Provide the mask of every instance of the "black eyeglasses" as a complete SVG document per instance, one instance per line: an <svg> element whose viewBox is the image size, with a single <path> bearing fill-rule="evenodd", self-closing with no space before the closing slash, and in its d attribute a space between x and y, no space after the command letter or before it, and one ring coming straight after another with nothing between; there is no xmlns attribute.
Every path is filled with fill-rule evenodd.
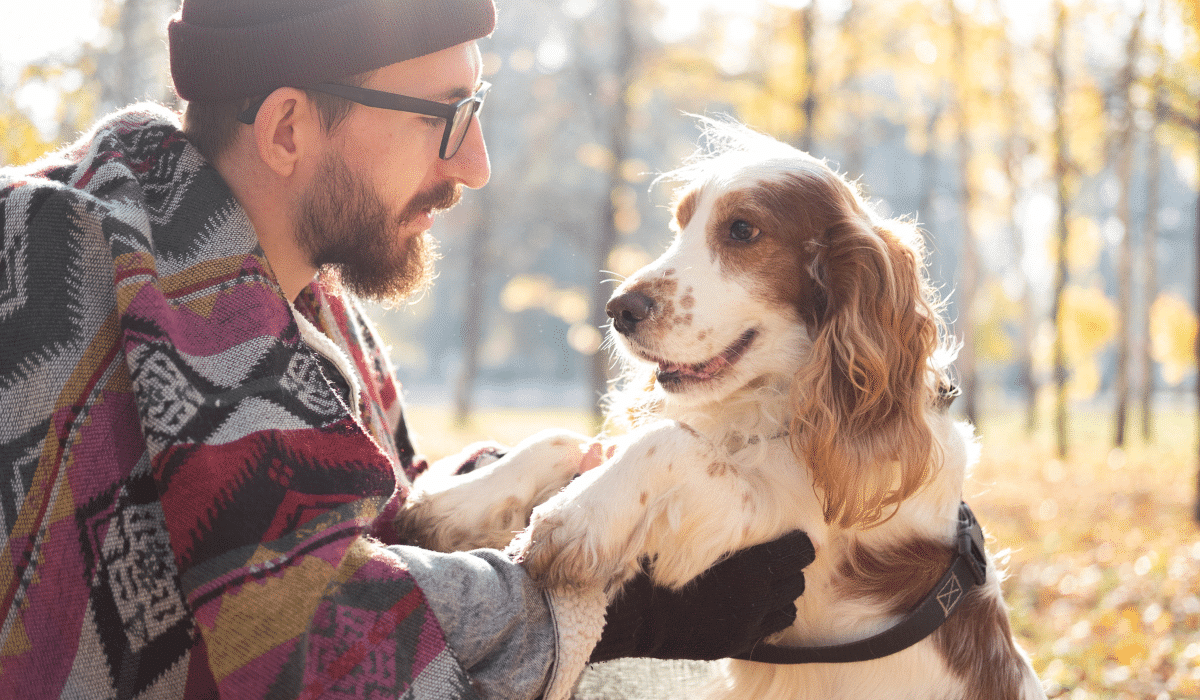
<svg viewBox="0 0 1200 700"><path fill-rule="evenodd" d="M441 103L403 95L334 83L322 83L307 88L367 106L439 117L446 121L438 156L445 160L452 158L460 148L468 132L472 119L482 106L486 94L492 85L484 80L475 94L452 104ZM263 96L255 101L238 116L238 120L246 124L253 124L258 110L267 97Z"/></svg>

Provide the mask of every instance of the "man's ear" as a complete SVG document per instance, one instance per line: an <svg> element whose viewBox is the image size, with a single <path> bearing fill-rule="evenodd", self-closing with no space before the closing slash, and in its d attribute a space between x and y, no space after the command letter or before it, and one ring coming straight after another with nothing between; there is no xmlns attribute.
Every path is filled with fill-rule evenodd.
<svg viewBox="0 0 1200 700"><path fill-rule="evenodd" d="M261 105L253 125L254 145L259 158L272 170L280 176L285 178L293 175L299 163L315 151L322 132L318 114L305 92L297 88L283 87L272 92Z"/></svg>

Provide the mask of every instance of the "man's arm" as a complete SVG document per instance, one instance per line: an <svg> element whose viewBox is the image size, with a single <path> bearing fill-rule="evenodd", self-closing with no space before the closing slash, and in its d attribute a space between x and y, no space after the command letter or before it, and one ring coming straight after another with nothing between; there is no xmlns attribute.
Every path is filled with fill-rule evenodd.
<svg viewBox="0 0 1200 700"><path fill-rule="evenodd" d="M795 601L804 591L803 568L813 560L813 548L807 536L798 532L732 554L677 592L654 585L646 572L636 575L609 603L608 596L596 590L559 593L545 598L521 567L493 549L447 554L405 546L392 547L424 592L450 646L483 698L532 699L547 691L547 698L566 697L574 687L586 663L625 657L709 660L735 656L749 650L762 639L791 625L796 615Z"/></svg>
<svg viewBox="0 0 1200 700"><path fill-rule="evenodd" d="M388 548L398 555L423 591L442 628L448 643L484 698L509 698L516 700L538 697L544 689L554 656L555 638L553 622L547 602L521 567L497 550L478 550L468 553L440 553L409 546L397 546Z"/></svg>

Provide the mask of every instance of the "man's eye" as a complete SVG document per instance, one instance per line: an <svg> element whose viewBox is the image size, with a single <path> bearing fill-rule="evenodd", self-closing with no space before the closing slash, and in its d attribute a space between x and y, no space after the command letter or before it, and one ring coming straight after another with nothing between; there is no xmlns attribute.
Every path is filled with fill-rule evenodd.
<svg viewBox="0 0 1200 700"><path fill-rule="evenodd" d="M444 118L435 116L423 116L422 121L427 125L433 128L444 128L446 121Z"/></svg>
<svg viewBox="0 0 1200 700"><path fill-rule="evenodd" d="M761 233L761 230L744 220L736 220L730 225L729 234L732 239L742 242L749 242L758 238Z"/></svg>

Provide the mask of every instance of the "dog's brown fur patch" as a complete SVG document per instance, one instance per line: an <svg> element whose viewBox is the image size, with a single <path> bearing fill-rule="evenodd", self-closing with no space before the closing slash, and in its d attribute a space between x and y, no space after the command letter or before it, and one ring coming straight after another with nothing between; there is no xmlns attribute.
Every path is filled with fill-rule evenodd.
<svg viewBox="0 0 1200 700"><path fill-rule="evenodd" d="M882 602L890 615L907 613L917 606L946 572L951 559L950 546L926 539L914 539L889 549L875 550L860 544L853 545L846 558L839 567L839 585L848 596L864 595Z"/></svg>
<svg viewBox="0 0 1200 700"><path fill-rule="evenodd" d="M1021 697L1021 690L1024 681L1022 664L1012 638L1008 616L1004 604L994 592L983 588L974 588L969 592L956 610L936 632L933 637L942 656L951 670L962 679L969 690L963 700L1010 700Z"/></svg>

